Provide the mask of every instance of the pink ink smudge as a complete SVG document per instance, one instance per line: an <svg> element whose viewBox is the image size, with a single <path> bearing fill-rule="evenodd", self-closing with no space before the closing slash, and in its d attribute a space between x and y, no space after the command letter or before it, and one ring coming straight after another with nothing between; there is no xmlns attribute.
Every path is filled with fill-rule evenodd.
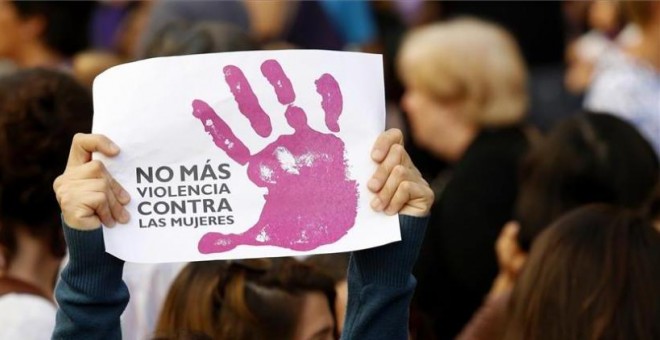
<svg viewBox="0 0 660 340"><path fill-rule="evenodd" d="M315 131L307 123L307 115L301 108L294 105L295 95L291 83L277 61L268 59L261 66L262 73L272 85L280 103L287 106L285 114L288 124L295 129L292 135L282 135L261 151L253 155L233 133L228 125L202 100L193 100L193 115L200 120L216 145L239 164L248 164L247 173L250 180L258 186L267 188L266 201L257 223L242 234L206 233L199 242L198 250L204 254L226 252L240 245L270 245L301 251L312 250L322 245L334 243L343 237L354 224L357 213L357 182L348 178L344 142L336 136ZM225 68L226 80L242 113L251 123L256 132L271 131L270 121L259 105L259 111L253 108L258 101L239 67L230 65ZM338 84L332 75L324 74L316 81L317 91L322 97L322 105L328 130L339 132L338 119L343 109L343 98ZM236 84L240 84L240 91L235 91ZM227 70L231 71L231 77L227 75Z"/></svg>

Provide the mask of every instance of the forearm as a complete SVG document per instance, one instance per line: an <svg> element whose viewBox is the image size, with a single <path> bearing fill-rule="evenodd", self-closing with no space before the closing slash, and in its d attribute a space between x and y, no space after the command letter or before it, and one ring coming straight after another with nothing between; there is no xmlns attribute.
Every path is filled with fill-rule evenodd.
<svg viewBox="0 0 660 340"><path fill-rule="evenodd" d="M421 218L399 215L403 241L371 249L354 252L350 258L348 277L349 287L347 313L342 339L408 339L408 330L409 308L416 284L415 279L412 274L412 270L418 256L429 218Z"/></svg>
<svg viewBox="0 0 660 340"><path fill-rule="evenodd" d="M64 232L69 251L70 260L62 272L55 294L59 307L57 312L56 325L52 339L121 339L120 317L129 300L129 292L122 279L122 274L124 262L105 252L104 247L102 230L84 231L75 230L63 224Z"/></svg>

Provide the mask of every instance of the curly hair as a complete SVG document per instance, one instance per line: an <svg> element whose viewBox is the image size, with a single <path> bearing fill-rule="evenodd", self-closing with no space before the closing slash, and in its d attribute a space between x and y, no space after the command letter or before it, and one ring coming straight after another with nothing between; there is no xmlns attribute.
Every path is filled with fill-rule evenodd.
<svg viewBox="0 0 660 340"><path fill-rule="evenodd" d="M47 242L55 256L64 256L65 248L59 220L60 209L52 191L52 184L55 179L64 169L68 155L70 143L75 133L90 131L93 108L91 94L68 75L59 72L42 69L34 69L18 72L10 76L0 78L0 243L8 253L10 260L16 251L16 230L21 227L31 235Z"/></svg>

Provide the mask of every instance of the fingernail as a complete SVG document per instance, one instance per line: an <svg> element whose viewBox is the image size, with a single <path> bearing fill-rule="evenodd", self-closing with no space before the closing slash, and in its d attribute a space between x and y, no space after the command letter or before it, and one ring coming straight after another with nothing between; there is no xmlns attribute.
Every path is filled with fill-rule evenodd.
<svg viewBox="0 0 660 340"><path fill-rule="evenodd" d="M110 151L115 152L119 152L119 148L115 143L111 142L110 141L108 145L110 150Z"/></svg>
<svg viewBox="0 0 660 340"><path fill-rule="evenodd" d="M377 211L383 210L382 209L382 201L377 197L375 197L371 202L370 204L373 209Z"/></svg>
<svg viewBox="0 0 660 340"><path fill-rule="evenodd" d="M380 150L376 149L372 151L371 156L373 160L378 161L382 160L383 156L384 158L384 153Z"/></svg>
<svg viewBox="0 0 660 340"><path fill-rule="evenodd" d="M130 219L130 215L127 210L123 209L121 215L121 220L120 222L124 224L128 222Z"/></svg>
<svg viewBox="0 0 660 340"><path fill-rule="evenodd" d="M130 196L127 191L123 190L122 189L120 193L120 197L124 202L130 201Z"/></svg>

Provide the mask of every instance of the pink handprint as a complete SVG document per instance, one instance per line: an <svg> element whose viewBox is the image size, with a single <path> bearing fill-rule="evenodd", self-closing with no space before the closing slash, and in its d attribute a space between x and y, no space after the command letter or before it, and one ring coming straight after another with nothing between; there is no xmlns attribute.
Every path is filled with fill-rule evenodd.
<svg viewBox="0 0 660 340"><path fill-rule="evenodd" d="M212 232L205 234L197 245L200 253L216 253L228 251L240 245L272 245L301 251L314 249L322 245L333 243L342 238L354 224L357 212L357 183L347 177L347 163L344 155L345 147L343 141L333 134L328 134L313 130L307 123L307 114L299 107L294 105L295 95L292 85L279 63L274 60L266 60L261 66L261 72L273 87L279 102L286 106L285 117L288 123L294 130L293 134L283 135L258 153L252 154L226 123L207 103L198 99L193 101L193 115L199 119L215 144L239 164L246 165L249 179L258 186L267 188L266 201L257 223L242 234L227 234ZM246 117L257 134L265 138L272 133L272 125L241 69L232 64L223 68L226 82L229 86L241 113ZM343 97L335 77L324 73L315 83L322 100L321 105L325 115L325 124L331 132L339 132L338 120L343 108Z"/></svg>

